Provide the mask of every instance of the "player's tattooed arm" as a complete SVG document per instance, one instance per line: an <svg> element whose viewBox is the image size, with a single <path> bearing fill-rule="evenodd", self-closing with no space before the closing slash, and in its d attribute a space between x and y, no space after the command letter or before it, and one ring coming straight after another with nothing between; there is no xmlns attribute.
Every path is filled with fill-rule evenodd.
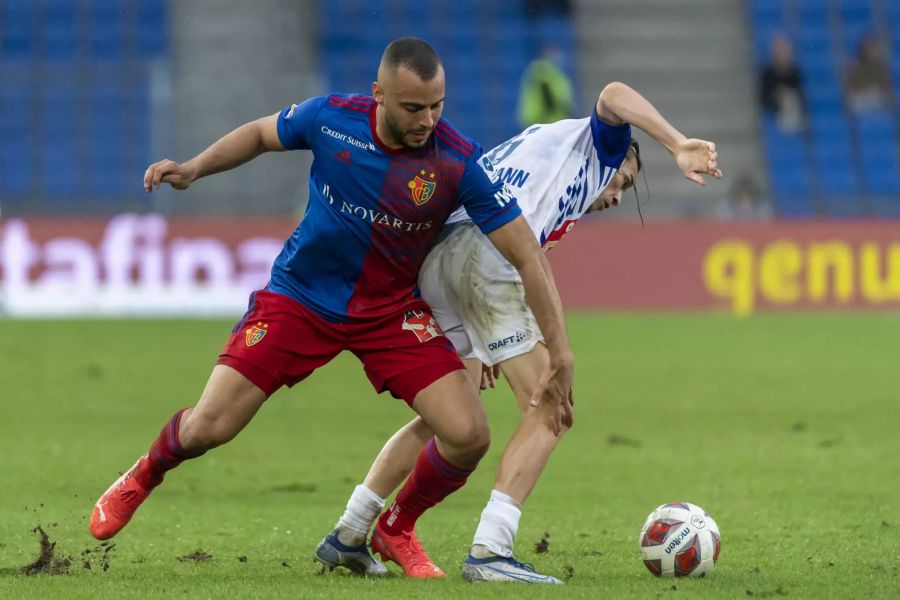
<svg viewBox="0 0 900 600"><path fill-rule="evenodd" d="M628 123L642 130L670 152L685 177L700 185L705 185L704 175L710 175L718 179L722 178L722 171L718 168L716 147L714 143L704 140L688 138L669 123L650 102L634 89L620 82L614 82L607 85L600 94L596 107L597 116L603 122L616 126Z"/></svg>
<svg viewBox="0 0 900 600"><path fill-rule="evenodd" d="M548 426L559 436L563 426L572 427L573 383L574 358L568 340L561 301L547 260L524 217L520 216L487 235L490 241L517 270L522 280L527 302L537 320L550 355L551 364L547 371L541 375L540 386L532 401L532 405L546 411L548 416Z"/></svg>
<svg viewBox="0 0 900 600"><path fill-rule="evenodd" d="M202 177L231 169L247 162L265 152L284 150L277 133L277 123L278 113L252 121L241 126L221 138L195 157L183 163L178 163L169 159L159 161L149 166L144 175L144 187L147 192L157 189L164 183L168 183L175 189L184 190L194 181Z"/></svg>

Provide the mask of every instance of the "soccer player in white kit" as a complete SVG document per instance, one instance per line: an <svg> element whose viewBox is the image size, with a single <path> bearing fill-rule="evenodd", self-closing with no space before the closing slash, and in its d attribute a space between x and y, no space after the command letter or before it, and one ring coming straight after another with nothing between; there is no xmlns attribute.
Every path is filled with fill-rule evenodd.
<svg viewBox="0 0 900 600"><path fill-rule="evenodd" d="M515 269L498 253L461 208L448 219L440 239L423 264L419 277L420 290L441 328L460 354L476 387L493 387L498 367L514 392L522 414L520 424L504 450L495 478L494 488L483 512L462 575L470 581L502 581L556 583L560 581L514 559L512 549L524 501L531 492L562 433L572 424L572 399L558 406L543 403L533 396L551 360ZM631 124L642 130L670 152L685 177L704 186L704 174L721 179L714 143L686 137L668 123L649 102L629 86L616 82L605 86L590 117L530 127L485 155L481 164L488 173L504 181L515 194L524 216L543 249L549 249L559 242L583 214L619 205L623 191L632 186L640 167L639 147L631 138ZM372 557L348 550L364 542L388 495L410 474L422 449L434 435L418 417L398 431L385 445L362 484L356 487L334 532L321 541L316 551L317 559L328 567L344 566L366 574L382 574L371 566ZM373 534L374 541L395 510L394 505L383 514Z"/></svg>

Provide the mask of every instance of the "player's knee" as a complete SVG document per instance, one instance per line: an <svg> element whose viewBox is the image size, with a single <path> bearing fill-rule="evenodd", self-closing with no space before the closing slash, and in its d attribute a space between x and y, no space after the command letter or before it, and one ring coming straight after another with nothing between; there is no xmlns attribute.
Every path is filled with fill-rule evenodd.
<svg viewBox="0 0 900 600"><path fill-rule="evenodd" d="M460 441L460 445L470 459L476 461L481 459L487 452L490 446L490 432L487 424L483 422L474 423L469 427Z"/></svg>

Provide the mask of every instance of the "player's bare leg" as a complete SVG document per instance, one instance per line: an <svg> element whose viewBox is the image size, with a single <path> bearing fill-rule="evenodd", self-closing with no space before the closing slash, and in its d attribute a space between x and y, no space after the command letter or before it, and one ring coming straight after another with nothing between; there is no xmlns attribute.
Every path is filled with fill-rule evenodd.
<svg viewBox="0 0 900 600"><path fill-rule="evenodd" d="M549 424L552 416L545 414L543 407L530 407L530 401L539 385L539 376L549 365L549 355L545 346L539 343L529 352L504 361L500 365L502 371L516 397L523 417L505 449L498 467L491 497L483 512L473 540L473 545L463 569L464 578L474 581L515 581L541 583L561 583L555 578L537 573L532 566L518 562L513 557L512 549L521 513L521 506L534 488L550 456L560 439L552 430Z"/></svg>
<svg viewBox="0 0 900 600"><path fill-rule="evenodd" d="M443 572L431 561L414 534L415 523L421 514L464 485L468 477L489 447L489 432L485 415L476 390L463 370L447 374L418 393L412 405L435 435L420 452L410 476L399 492L393 504L380 518L372 537L372 548L383 557L397 562L408 576L424 578L445 576Z"/></svg>
<svg viewBox="0 0 900 600"><path fill-rule="evenodd" d="M498 557L505 559L502 570L518 570L512 558L512 549L522 505L533 489L559 439L546 424L547 415L529 405L530 400L539 383L539 374L549 365L549 356L545 347L540 343L529 352L501 363L501 369L516 397L522 413L522 420L506 448L499 464L491 499L483 513L473 542L471 562L483 561L490 563ZM353 540L358 543L364 540L385 500L412 470L417 456L433 434L420 416L407 424L386 443L370 469L363 484L356 488L338 525L341 531L354 529ZM475 386L481 383L481 362L474 359L465 361L470 378ZM529 571L525 579L552 583L557 581ZM475 572L498 566L482 564L466 568L470 577L475 577Z"/></svg>
<svg viewBox="0 0 900 600"><path fill-rule="evenodd" d="M184 461L202 455L207 450L230 441L253 417L266 399L265 393L237 371L228 366L217 365L213 370L202 395L195 407L180 410L167 422L147 453L128 471L112 484L96 503L91 515L90 528L92 535L99 539L107 539L113 536L127 524L137 509L155 487L161 483L166 472L174 468Z"/></svg>
<svg viewBox="0 0 900 600"><path fill-rule="evenodd" d="M412 471L418 456L426 444L436 435L425 423L422 417L418 416L399 430L388 440L371 467L362 485L382 498L388 497L407 477ZM482 371L480 361L476 359L463 360L469 379L477 389L480 384Z"/></svg>

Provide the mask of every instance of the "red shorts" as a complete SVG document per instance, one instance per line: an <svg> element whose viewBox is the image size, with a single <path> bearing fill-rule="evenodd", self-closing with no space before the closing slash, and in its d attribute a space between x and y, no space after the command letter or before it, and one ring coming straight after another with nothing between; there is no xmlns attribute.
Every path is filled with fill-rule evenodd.
<svg viewBox="0 0 900 600"><path fill-rule="evenodd" d="M327 363L343 350L349 350L359 358L371 383L379 393L388 390L411 405L418 392L448 373L465 368L451 344L432 317L430 309L424 301L415 300L393 314L375 319L348 323L331 323L297 301L285 295L263 290L251 295L248 311L235 327L217 363L234 368L260 388L269 396L283 385L293 386Z"/></svg>

